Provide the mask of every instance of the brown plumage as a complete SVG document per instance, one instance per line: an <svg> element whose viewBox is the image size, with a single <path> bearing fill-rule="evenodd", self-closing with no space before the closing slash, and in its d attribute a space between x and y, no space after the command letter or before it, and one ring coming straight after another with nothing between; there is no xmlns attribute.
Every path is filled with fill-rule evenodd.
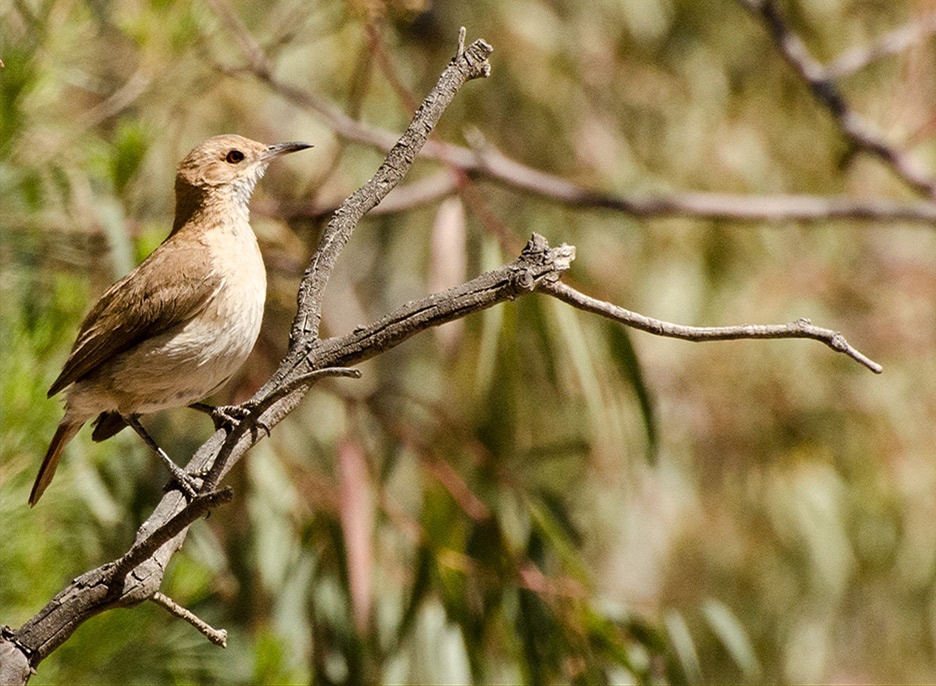
<svg viewBox="0 0 936 686"><path fill-rule="evenodd" d="M285 143L269 146L233 134L213 137L192 150L178 166L176 181L176 216L171 235L138 267L107 289L85 318L64 368L49 390L49 397L65 390L65 412L47 452L29 498L30 506L36 503L52 479L63 449L84 423L96 416L94 440L109 438L130 423L140 433L135 417L162 409L188 405L211 395L239 368L249 354L260 330L267 277L256 239L249 224L248 202L255 185L273 158L310 147L304 143Z"/></svg>

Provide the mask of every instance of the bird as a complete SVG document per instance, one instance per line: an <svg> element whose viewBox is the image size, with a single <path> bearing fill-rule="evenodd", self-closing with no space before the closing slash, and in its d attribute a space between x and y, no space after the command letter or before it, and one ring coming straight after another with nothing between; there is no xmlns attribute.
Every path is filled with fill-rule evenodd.
<svg viewBox="0 0 936 686"><path fill-rule="evenodd" d="M170 235L138 266L107 289L86 316L62 370L48 391L48 398L65 391L64 413L45 455L29 497L29 506L35 505L52 480L63 451L84 424L94 418L92 440L102 441L130 425L162 460L176 482L190 499L196 493L197 481L169 458L140 423L139 416L168 408L188 406L210 413L215 422L236 422L234 415L200 402L220 389L245 362L260 332L266 292L266 272L258 243L249 221L249 201L256 184L274 158L313 147L305 142L289 142L267 145L232 133L211 137L193 149L178 165L175 181L175 216Z"/></svg>

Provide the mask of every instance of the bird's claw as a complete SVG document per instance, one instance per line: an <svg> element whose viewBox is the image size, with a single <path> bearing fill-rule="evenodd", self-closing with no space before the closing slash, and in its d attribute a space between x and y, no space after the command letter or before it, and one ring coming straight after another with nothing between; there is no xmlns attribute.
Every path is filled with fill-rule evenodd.
<svg viewBox="0 0 936 686"><path fill-rule="evenodd" d="M229 405L225 406L217 406L213 407L209 414L214 424L216 430L227 429L232 429L236 427L245 419L249 416L252 408L241 406L243 405Z"/></svg>
<svg viewBox="0 0 936 686"><path fill-rule="evenodd" d="M247 419L255 408L253 403L248 401L240 405L213 406L203 403L193 403L190 408L206 413L212 420L216 431L224 429L231 430L237 427L243 420ZM259 427L263 429L269 437L271 428L257 418L256 422Z"/></svg>
<svg viewBox="0 0 936 686"><path fill-rule="evenodd" d="M177 487L182 493L187 502L191 502L198 495L203 484L202 480L202 476L190 474L176 465L175 469L170 469L171 474L171 478L164 489L166 491L170 491Z"/></svg>

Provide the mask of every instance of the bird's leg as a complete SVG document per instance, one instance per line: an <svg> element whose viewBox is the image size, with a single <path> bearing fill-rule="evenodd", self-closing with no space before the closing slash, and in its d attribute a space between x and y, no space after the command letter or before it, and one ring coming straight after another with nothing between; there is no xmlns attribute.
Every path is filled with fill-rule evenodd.
<svg viewBox="0 0 936 686"><path fill-rule="evenodd" d="M158 445L139 421L137 414L122 416L126 422L160 458L170 473L173 479L179 486L188 500L192 500L197 494L199 486L197 479L175 464L169 457Z"/></svg>

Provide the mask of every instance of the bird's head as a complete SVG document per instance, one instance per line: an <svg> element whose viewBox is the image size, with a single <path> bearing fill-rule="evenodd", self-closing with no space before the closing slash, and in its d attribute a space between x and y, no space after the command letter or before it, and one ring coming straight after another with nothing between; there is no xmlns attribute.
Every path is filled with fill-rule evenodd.
<svg viewBox="0 0 936 686"><path fill-rule="evenodd" d="M176 214L172 234L187 224L193 217L209 215L228 216L233 210L246 218L248 205L253 189L270 163L279 156L312 147L304 142L290 142L268 145L233 134L226 134L210 138L194 148L178 165L175 185L176 199Z"/></svg>
<svg viewBox="0 0 936 686"><path fill-rule="evenodd" d="M247 202L256 183L260 179L270 162L279 156L312 147L309 143L291 142L268 145L233 134L226 134L210 138L193 149L178 165L176 181L177 193L193 189L200 194L229 191L239 200Z"/></svg>

